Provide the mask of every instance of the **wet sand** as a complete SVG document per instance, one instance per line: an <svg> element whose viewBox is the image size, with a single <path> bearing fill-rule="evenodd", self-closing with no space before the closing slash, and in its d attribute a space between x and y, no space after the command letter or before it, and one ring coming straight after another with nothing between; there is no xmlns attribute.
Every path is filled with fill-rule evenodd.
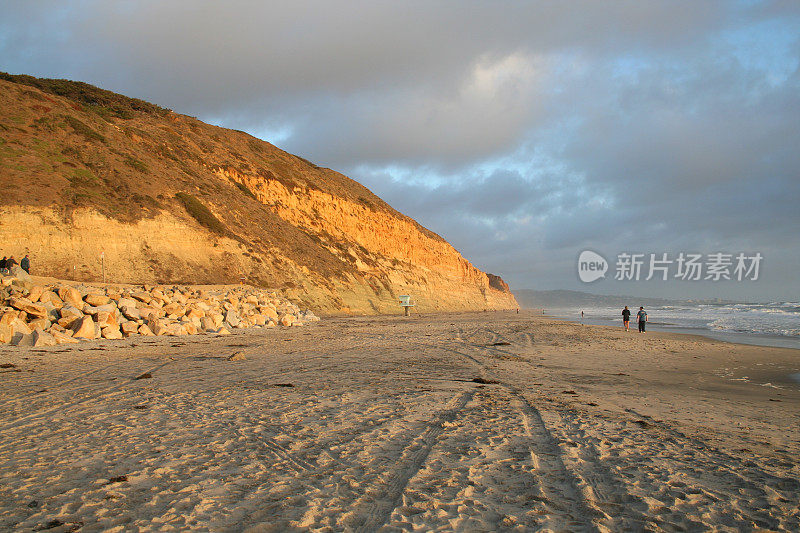
<svg viewBox="0 0 800 533"><path fill-rule="evenodd" d="M230 336L139 337L41 349L0 348L0 486L0 530L97 531L176 530L253 531L603 530L800 530L800 385L788 379L800 369L800 351L730 344L693 336L578 325L526 313L493 312L399 317L327 318L313 326L272 330L250 330Z"/></svg>

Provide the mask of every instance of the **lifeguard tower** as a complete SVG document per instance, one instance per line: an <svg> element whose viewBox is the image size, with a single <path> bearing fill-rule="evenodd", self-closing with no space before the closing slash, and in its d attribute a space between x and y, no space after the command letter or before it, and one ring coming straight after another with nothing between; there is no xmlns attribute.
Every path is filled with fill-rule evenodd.
<svg viewBox="0 0 800 533"><path fill-rule="evenodd" d="M410 312L410 308L415 306L413 299L410 295L400 295L399 300L400 306L404 308L404 316L409 316Z"/></svg>

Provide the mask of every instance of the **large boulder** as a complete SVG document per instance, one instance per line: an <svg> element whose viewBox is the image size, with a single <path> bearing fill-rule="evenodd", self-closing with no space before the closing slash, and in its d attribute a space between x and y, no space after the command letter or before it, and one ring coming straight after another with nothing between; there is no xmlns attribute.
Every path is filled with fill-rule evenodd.
<svg viewBox="0 0 800 533"><path fill-rule="evenodd" d="M270 319L278 321L279 317L277 313L273 307L269 306L260 306L259 309L260 313Z"/></svg>
<svg viewBox="0 0 800 533"><path fill-rule="evenodd" d="M110 325L103 328L101 333L103 338L115 340L122 339L123 335L118 325L115 323L112 325Z"/></svg>
<svg viewBox="0 0 800 533"><path fill-rule="evenodd" d="M46 318L36 318L29 321L28 325L32 330L39 329L46 330L50 328L52 324L51 321Z"/></svg>
<svg viewBox="0 0 800 533"><path fill-rule="evenodd" d="M205 316L205 311L198 307L193 305L191 305L187 310L185 314L189 319L196 318L201 318Z"/></svg>
<svg viewBox="0 0 800 533"><path fill-rule="evenodd" d="M302 320L306 322L315 322L320 320L320 318L314 314L311 310L306 310L302 315Z"/></svg>
<svg viewBox="0 0 800 533"><path fill-rule="evenodd" d="M183 324L179 323L171 323L166 326L166 334L175 336L188 334L187 331Z"/></svg>
<svg viewBox="0 0 800 533"><path fill-rule="evenodd" d="M206 331L216 331L219 327L212 318L208 316L203 316L205 317L200 318L200 326L201 330Z"/></svg>
<svg viewBox="0 0 800 533"><path fill-rule="evenodd" d="M59 312L62 319L66 319L73 320L84 316L83 312L79 309L75 307L70 304L66 304L61 308Z"/></svg>
<svg viewBox="0 0 800 533"><path fill-rule="evenodd" d="M10 325L12 321L19 317L19 312L10 308L6 308L7 310L3 312L3 313L0 317L0 325Z"/></svg>
<svg viewBox="0 0 800 533"><path fill-rule="evenodd" d="M161 289L155 288L150 291L150 295L154 298L156 298L165 301L165 303L169 300Z"/></svg>
<svg viewBox="0 0 800 533"><path fill-rule="evenodd" d="M51 331L51 334L57 342L59 344L78 343L79 341L77 339L73 338L67 334L57 331Z"/></svg>
<svg viewBox="0 0 800 533"><path fill-rule="evenodd" d="M129 306L136 307L139 303L138 301L132 298L127 297L123 296L116 300L116 304L118 307Z"/></svg>
<svg viewBox="0 0 800 533"><path fill-rule="evenodd" d="M132 321L125 321L120 325L122 333L126 337L137 333L139 326L136 322Z"/></svg>
<svg viewBox="0 0 800 533"><path fill-rule="evenodd" d="M39 285L35 285L31 288L27 298L32 302L38 302L40 298L46 289L44 286Z"/></svg>
<svg viewBox="0 0 800 533"><path fill-rule="evenodd" d="M185 315L185 311L184 307L180 304L176 302L166 303L162 309L166 315L170 315L175 317L179 317Z"/></svg>
<svg viewBox="0 0 800 533"><path fill-rule="evenodd" d="M150 304L153 299L150 293L142 291L135 291L130 294L131 297L145 304Z"/></svg>
<svg viewBox="0 0 800 533"><path fill-rule="evenodd" d="M32 282L32 279L30 275L18 265L14 265L10 270L10 275L24 282Z"/></svg>
<svg viewBox="0 0 800 533"><path fill-rule="evenodd" d="M84 301L88 304L95 307L104 305L110 303L111 301L109 297L103 294L95 293L89 293L84 297Z"/></svg>
<svg viewBox="0 0 800 533"><path fill-rule="evenodd" d="M0 324L0 343L7 343L11 341L13 337L13 331L10 325L6 324Z"/></svg>
<svg viewBox="0 0 800 533"><path fill-rule="evenodd" d="M78 338L94 339L96 336L95 324L90 316L83 316L82 318L76 319L72 325L73 337Z"/></svg>
<svg viewBox="0 0 800 533"><path fill-rule="evenodd" d="M59 343L54 336L49 333L37 328L33 332L31 335L32 339L32 346L36 347L49 346L55 346Z"/></svg>
<svg viewBox="0 0 800 533"><path fill-rule="evenodd" d="M118 309L116 305L112 302L110 303L94 307L93 308L93 313L102 312L118 313Z"/></svg>
<svg viewBox="0 0 800 533"><path fill-rule="evenodd" d="M47 319L53 322L57 321L61 317L59 312L57 308L50 301L46 301L41 303L47 311Z"/></svg>
<svg viewBox="0 0 800 533"><path fill-rule="evenodd" d="M222 325L224 321L224 317L221 313L215 312L213 312L209 315L207 314L215 324L215 329L219 329Z"/></svg>
<svg viewBox="0 0 800 533"><path fill-rule="evenodd" d="M168 329L167 324L159 320L149 320L147 325L154 335L159 336L167 335L169 333Z"/></svg>
<svg viewBox="0 0 800 533"><path fill-rule="evenodd" d="M25 298L13 297L9 301L9 305L14 308L25 312L32 317L43 318L48 316L47 309L44 305L36 304Z"/></svg>
<svg viewBox="0 0 800 533"><path fill-rule="evenodd" d="M82 297L81 292L73 287L65 286L61 286L58 290L58 295L64 303L69 304L76 308L82 308L84 304Z"/></svg>
<svg viewBox="0 0 800 533"><path fill-rule="evenodd" d="M112 300L117 300L121 297L122 293L121 289L117 287L107 287L106 290L106 295Z"/></svg>
<svg viewBox="0 0 800 533"><path fill-rule="evenodd" d="M28 335L33 331L26 322L19 318L15 318L10 322L10 326L14 334L19 334Z"/></svg>
<svg viewBox="0 0 800 533"><path fill-rule="evenodd" d="M224 316L224 320L229 327L236 327L240 324L241 320L238 313L234 309L230 309L226 311Z"/></svg>
<svg viewBox="0 0 800 533"><path fill-rule="evenodd" d="M182 292L183 291L175 290L171 298L173 302L180 303L178 304L184 305L187 303L188 299L187 295Z"/></svg>
<svg viewBox="0 0 800 533"><path fill-rule="evenodd" d="M138 308L134 306L128 305L121 305L120 310L121 314L128 320L138 320L142 318L141 314Z"/></svg>
<svg viewBox="0 0 800 533"><path fill-rule="evenodd" d="M137 310L141 318L148 320L154 317L159 318L163 315L163 311L157 308L147 306L143 307L138 307Z"/></svg>
<svg viewBox="0 0 800 533"><path fill-rule="evenodd" d="M25 347L30 347L34 346L33 334L15 333L11 340L10 344L14 346Z"/></svg>
<svg viewBox="0 0 800 533"><path fill-rule="evenodd" d="M50 290L46 290L40 297L39 300L42 304L47 303L53 304L52 305L57 308L63 306L64 302L56 293Z"/></svg>
<svg viewBox="0 0 800 533"><path fill-rule="evenodd" d="M98 311L94 316L95 321L101 329L109 327L116 327L118 330L118 319L116 313L112 312L104 311Z"/></svg>

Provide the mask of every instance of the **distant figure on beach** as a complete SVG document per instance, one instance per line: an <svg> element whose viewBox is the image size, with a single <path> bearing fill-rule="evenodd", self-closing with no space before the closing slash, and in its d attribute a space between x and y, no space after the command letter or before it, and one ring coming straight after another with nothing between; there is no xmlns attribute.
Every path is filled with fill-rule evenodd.
<svg viewBox="0 0 800 533"><path fill-rule="evenodd" d="M647 320L647 314L641 306L640 309L638 313L637 313L639 332L645 332L645 327Z"/></svg>
<svg viewBox="0 0 800 533"><path fill-rule="evenodd" d="M28 255L26 254L24 258L20 261L20 266L26 273L30 274L29 269L30 271L30 261Z"/></svg>
<svg viewBox="0 0 800 533"><path fill-rule="evenodd" d="M0 271L5 271L6 267L7 257L5 256L4 255L1 261L0 259Z"/></svg>
<svg viewBox="0 0 800 533"><path fill-rule="evenodd" d="M581 323L583 326L584 315L584 311L581 311Z"/></svg>
<svg viewBox="0 0 800 533"><path fill-rule="evenodd" d="M13 256L13 255L7 259L5 267L9 272L17 263Z"/></svg>
<svg viewBox="0 0 800 533"><path fill-rule="evenodd" d="M631 312L626 305L622 311L622 314L624 327L626 331L629 331L629 326L630 316Z"/></svg>

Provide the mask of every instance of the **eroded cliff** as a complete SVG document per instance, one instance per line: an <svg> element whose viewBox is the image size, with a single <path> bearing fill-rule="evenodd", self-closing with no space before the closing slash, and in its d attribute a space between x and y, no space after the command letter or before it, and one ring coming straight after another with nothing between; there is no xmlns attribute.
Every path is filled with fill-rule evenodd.
<svg viewBox="0 0 800 533"><path fill-rule="evenodd" d="M221 128L132 99L73 82L6 77L0 80L0 238L3 254L31 254L36 273L70 279L101 281L176 283L247 283L277 289L322 312L398 312L397 295L412 294L421 310L464 310L510 308L518 305L504 282L477 269L439 236L395 210L358 183L330 169L322 168L244 133Z"/></svg>

